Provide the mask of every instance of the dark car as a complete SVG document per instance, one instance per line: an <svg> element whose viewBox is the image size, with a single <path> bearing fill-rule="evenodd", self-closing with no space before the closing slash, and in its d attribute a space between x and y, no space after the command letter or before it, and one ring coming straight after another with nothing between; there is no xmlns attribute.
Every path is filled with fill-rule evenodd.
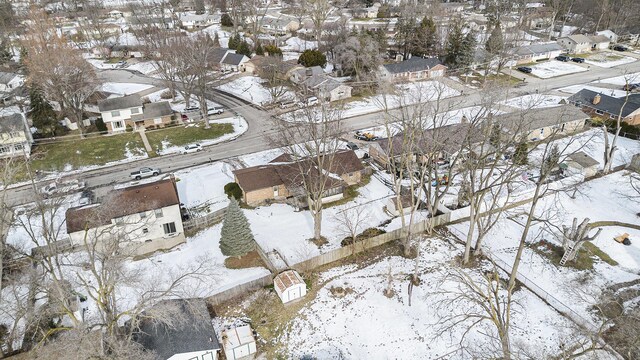
<svg viewBox="0 0 640 360"><path fill-rule="evenodd" d="M626 91L633 91L639 89L640 89L640 83L636 83L634 84L627 84L623 86L623 90Z"/></svg>
<svg viewBox="0 0 640 360"><path fill-rule="evenodd" d="M615 45L613 48L613 50L623 52L628 50L628 48L622 45Z"/></svg>
<svg viewBox="0 0 640 360"><path fill-rule="evenodd" d="M564 55L560 55L555 57L556 60L564 62L567 62L572 59L568 56Z"/></svg>
<svg viewBox="0 0 640 360"><path fill-rule="evenodd" d="M575 57L571 59L573 62L580 63L584 63L585 61L585 59L583 58Z"/></svg>
<svg viewBox="0 0 640 360"><path fill-rule="evenodd" d="M524 73L532 73L532 68L523 66L519 67L518 66L517 70Z"/></svg>
<svg viewBox="0 0 640 360"><path fill-rule="evenodd" d="M348 142L346 145L347 148L351 150L357 150L359 149L358 145L352 142Z"/></svg>

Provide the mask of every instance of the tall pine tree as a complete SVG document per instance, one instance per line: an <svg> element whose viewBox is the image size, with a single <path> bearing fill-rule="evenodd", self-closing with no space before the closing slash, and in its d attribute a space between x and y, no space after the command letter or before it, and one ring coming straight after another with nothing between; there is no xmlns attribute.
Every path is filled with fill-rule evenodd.
<svg viewBox="0 0 640 360"><path fill-rule="evenodd" d="M461 52L459 56L459 66L463 68L468 67L473 64L476 50L477 42L476 35L475 31L471 30L465 36L462 43Z"/></svg>
<svg viewBox="0 0 640 360"><path fill-rule="evenodd" d="M437 30L436 25L432 18L424 17L419 26L417 30L417 55L428 56L432 57L437 56L439 44Z"/></svg>
<svg viewBox="0 0 640 360"><path fill-rule="evenodd" d="M485 50L490 54L494 56L498 55L503 51L504 47L504 40L501 28L499 22L497 22L485 44Z"/></svg>
<svg viewBox="0 0 640 360"><path fill-rule="evenodd" d="M465 38L462 27L462 23L459 21L455 21L450 29L447 39L445 49L445 64L451 68L459 68L461 64L460 61L463 50L463 42Z"/></svg>
<svg viewBox="0 0 640 360"><path fill-rule="evenodd" d="M56 113L48 101L43 96L41 91L36 88L30 89L30 99L31 109L30 114L34 127L38 129L41 134L45 136L56 136L56 130L58 126Z"/></svg>
<svg viewBox="0 0 640 360"><path fill-rule="evenodd" d="M220 247L223 255L228 256L240 257L245 255L255 249L255 241L250 228L249 223L239 206L238 202L232 197L226 212L221 232Z"/></svg>

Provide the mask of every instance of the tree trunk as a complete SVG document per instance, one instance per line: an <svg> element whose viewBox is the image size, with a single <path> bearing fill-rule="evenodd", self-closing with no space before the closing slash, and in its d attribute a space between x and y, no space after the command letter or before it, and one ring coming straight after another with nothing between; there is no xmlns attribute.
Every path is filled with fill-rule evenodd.
<svg viewBox="0 0 640 360"><path fill-rule="evenodd" d="M321 200L316 200L314 206L313 212L314 226L314 239L319 241L322 237L321 233L322 211L322 207Z"/></svg>
<svg viewBox="0 0 640 360"><path fill-rule="evenodd" d="M476 216L476 211L474 203L474 198L470 203L469 229L467 235L465 246L465 250L463 258L463 264L467 264L470 260L471 244L473 240L473 235L475 230Z"/></svg>

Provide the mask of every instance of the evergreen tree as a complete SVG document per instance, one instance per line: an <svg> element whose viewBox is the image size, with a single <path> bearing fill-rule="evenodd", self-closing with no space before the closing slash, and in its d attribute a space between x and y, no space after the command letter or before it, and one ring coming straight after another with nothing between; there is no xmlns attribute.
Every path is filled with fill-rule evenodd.
<svg viewBox="0 0 640 360"><path fill-rule="evenodd" d="M490 54L495 56L499 54L504 48L504 40L501 28L499 22L497 22L488 39L485 45L485 50Z"/></svg>
<svg viewBox="0 0 640 360"><path fill-rule="evenodd" d="M25 47L21 47L20 50L19 55L20 53L20 65L23 67L25 67L25 62L28 56L28 52L26 48Z"/></svg>
<svg viewBox="0 0 640 360"><path fill-rule="evenodd" d="M37 128L43 136L54 136L56 131L57 124L57 119L56 114L49 102L42 96L42 92L35 88L30 90L30 98L31 110L30 115L33 122L33 126Z"/></svg>
<svg viewBox="0 0 640 360"><path fill-rule="evenodd" d="M240 42L236 49L236 53L239 54L246 55L247 57L251 57L252 53L252 51L251 47L248 43L248 42L244 40L240 40Z"/></svg>
<svg viewBox="0 0 640 360"><path fill-rule="evenodd" d="M514 155L514 162L518 165L526 165L528 162L528 146L526 142L526 140L521 140L516 147Z"/></svg>
<svg viewBox="0 0 640 360"><path fill-rule="evenodd" d="M254 50L256 55L264 55L264 50L260 43L258 43Z"/></svg>
<svg viewBox="0 0 640 360"><path fill-rule="evenodd" d="M419 26L417 30L417 47L416 49L417 55L428 56L435 56L437 55L439 43L436 25L432 18L424 17Z"/></svg>
<svg viewBox="0 0 640 360"><path fill-rule="evenodd" d="M543 164L541 171L541 178L547 177L559 164L560 156L561 156L560 151L557 144L553 146L545 158Z"/></svg>
<svg viewBox="0 0 640 360"><path fill-rule="evenodd" d="M496 123L492 126L489 139L491 145L495 147L499 147L501 140L501 128L499 124Z"/></svg>
<svg viewBox="0 0 640 360"><path fill-rule="evenodd" d="M12 55L6 43L0 43L0 65L6 64L7 63L11 61Z"/></svg>
<svg viewBox="0 0 640 360"><path fill-rule="evenodd" d="M299 56L298 63L306 67L319 66L323 67L326 65L327 61L326 57L323 53L318 50L306 50Z"/></svg>
<svg viewBox="0 0 640 360"><path fill-rule="evenodd" d="M221 17L221 25L227 27L233 27L233 22L229 14L228 13L224 13Z"/></svg>
<svg viewBox="0 0 640 360"><path fill-rule="evenodd" d="M396 28L396 33L394 39L399 51L400 51L405 59L409 58L409 54L416 54L417 42L416 26L414 18L400 18L397 23Z"/></svg>
<svg viewBox="0 0 640 360"><path fill-rule="evenodd" d="M229 38L228 48L230 49L237 50L243 41L239 33L236 32L234 35Z"/></svg>
<svg viewBox="0 0 640 360"><path fill-rule="evenodd" d="M459 21L455 21L452 26L449 32L446 43L445 50L445 64L451 68L459 68L461 64L460 63L461 54L463 50L463 42L465 38L462 27L462 23Z"/></svg>
<svg viewBox="0 0 640 360"><path fill-rule="evenodd" d="M217 31L216 31L214 35L213 42L213 46L216 47L220 48L220 44L219 35Z"/></svg>
<svg viewBox="0 0 640 360"><path fill-rule="evenodd" d="M282 50L278 47L274 45L267 45L264 47L264 51L269 54L267 55L270 56L275 56L282 57L283 55Z"/></svg>
<svg viewBox="0 0 640 360"><path fill-rule="evenodd" d="M463 68L468 67L473 64L476 50L477 43L476 34L474 31L469 31L465 36L463 40L462 45L461 52L459 56L459 66Z"/></svg>
<svg viewBox="0 0 640 360"><path fill-rule="evenodd" d="M228 256L240 257L255 249L255 241L253 236L247 219L240 208L238 203L235 198L231 198L225 216L221 232L220 247L223 255Z"/></svg>

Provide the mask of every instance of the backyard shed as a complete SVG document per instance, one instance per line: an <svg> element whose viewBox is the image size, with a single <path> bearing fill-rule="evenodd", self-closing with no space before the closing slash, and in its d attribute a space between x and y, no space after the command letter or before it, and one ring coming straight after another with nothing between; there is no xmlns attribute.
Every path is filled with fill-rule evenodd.
<svg viewBox="0 0 640 360"><path fill-rule="evenodd" d="M257 350L256 348L256 344L251 327L248 325L222 330L222 344L227 360L233 360L247 358L251 358L250 355L255 354Z"/></svg>
<svg viewBox="0 0 640 360"><path fill-rule="evenodd" d="M595 159L585 153L581 151L576 153L569 155L566 161L568 167L573 170L583 175L588 178L596 175L599 166L599 162Z"/></svg>
<svg viewBox="0 0 640 360"><path fill-rule="evenodd" d="M306 295L306 284L298 273L293 270L287 270L278 275L274 279L274 287L278 295L283 303L287 303L300 298Z"/></svg>

